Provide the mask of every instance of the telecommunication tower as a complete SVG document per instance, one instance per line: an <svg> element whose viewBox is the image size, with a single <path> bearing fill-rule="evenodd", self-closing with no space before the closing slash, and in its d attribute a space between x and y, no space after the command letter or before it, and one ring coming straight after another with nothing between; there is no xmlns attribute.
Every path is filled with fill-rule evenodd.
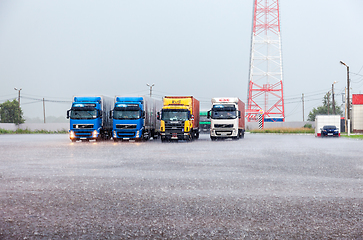
<svg viewBox="0 0 363 240"><path fill-rule="evenodd" d="M255 112L263 110L265 122L276 121L285 121L283 90L282 58L280 29L279 4L279 0L254 0L254 9L252 35L251 41L250 64L249 82L248 89L248 99L247 112ZM246 116L248 121L252 120L250 116Z"/></svg>

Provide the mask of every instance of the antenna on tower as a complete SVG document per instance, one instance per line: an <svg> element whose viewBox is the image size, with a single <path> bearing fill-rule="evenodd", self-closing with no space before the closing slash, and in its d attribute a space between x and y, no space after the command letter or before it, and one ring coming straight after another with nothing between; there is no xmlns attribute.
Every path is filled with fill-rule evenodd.
<svg viewBox="0 0 363 240"><path fill-rule="evenodd" d="M251 112L263 110L265 122L285 121L283 90L282 58L280 29L279 8L279 0L254 0L254 9L250 58L250 66L248 92L247 112ZM248 115L247 117L248 122L252 120Z"/></svg>

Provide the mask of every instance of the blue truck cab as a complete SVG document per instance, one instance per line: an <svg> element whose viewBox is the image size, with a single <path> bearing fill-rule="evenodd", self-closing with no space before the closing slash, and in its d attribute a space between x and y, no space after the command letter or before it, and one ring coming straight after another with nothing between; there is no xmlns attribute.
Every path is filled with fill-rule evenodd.
<svg viewBox="0 0 363 240"><path fill-rule="evenodd" d="M144 96L136 97L128 97L116 96L115 98L113 111L111 111L110 115L113 119L113 125L112 136L115 142L119 140L147 140L151 137L156 138L158 134L159 130L158 129L159 127L157 119L156 109L157 105L161 107L161 101Z"/></svg>
<svg viewBox="0 0 363 240"><path fill-rule="evenodd" d="M112 99L104 96L73 96L73 101L71 109L67 111L67 118L70 118L70 125L69 136L73 143L78 140L88 141L91 140L105 140L111 138L112 124L112 119L109 119L109 112L111 108L113 103Z"/></svg>

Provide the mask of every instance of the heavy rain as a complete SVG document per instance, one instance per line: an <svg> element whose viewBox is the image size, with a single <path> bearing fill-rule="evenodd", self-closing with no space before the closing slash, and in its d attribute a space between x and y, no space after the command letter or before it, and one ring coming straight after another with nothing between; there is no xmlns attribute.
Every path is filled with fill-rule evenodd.
<svg viewBox="0 0 363 240"><path fill-rule="evenodd" d="M215 239L360 239L363 234L363 150L361 141L342 138L323 139L308 135L249 134L240 140L210 141L209 135L201 134L200 139L192 142L162 143L159 139L145 142L71 142L66 135L0 135L0 239Z"/></svg>

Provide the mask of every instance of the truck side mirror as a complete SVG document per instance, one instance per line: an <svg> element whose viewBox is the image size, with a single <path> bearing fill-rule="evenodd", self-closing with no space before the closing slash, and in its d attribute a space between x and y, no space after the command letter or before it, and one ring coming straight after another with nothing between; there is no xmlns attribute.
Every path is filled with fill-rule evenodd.
<svg viewBox="0 0 363 240"><path fill-rule="evenodd" d="M69 116L70 110L67 110L67 119L69 119Z"/></svg>
<svg viewBox="0 0 363 240"><path fill-rule="evenodd" d="M146 115L145 111L142 111L142 117L144 120Z"/></svg>
<svg viewBox="0 0 363 240"><path fill-rule="evenodd" d="M103 111L99 110L99 117L102 118L103 116L102 117L102 112Z"/></svg>
<svg viewBox="0 0 363 240"><path fill-rule="evenodd" d="M241 118L241 111L238 111L238 117Z"/></svg>
<svg viewBox="0 0 363 240"><path fill-rule="evenodd" d="M212 111L208 111L207 114L207 115L208 120L211 116L210 114L211 112Z"/></svg>
<svg viewBox="0 0 363 240"><path fill-rule="evenodd" d="M157 112L157 120L160 120L160 112Z"/></svg>
<svg viewBox="0 0 363 240"><path fill-rule="evenodd" d="M191 118L192 122L194 119L194 115L192 114L190 118Z"/></svg>
<svg viewBox="0 0 363 240"><path fill-rule="evenodd" d="M113 111L111 109L109 113L109 118L112 119L113 117Z"/></svg>

